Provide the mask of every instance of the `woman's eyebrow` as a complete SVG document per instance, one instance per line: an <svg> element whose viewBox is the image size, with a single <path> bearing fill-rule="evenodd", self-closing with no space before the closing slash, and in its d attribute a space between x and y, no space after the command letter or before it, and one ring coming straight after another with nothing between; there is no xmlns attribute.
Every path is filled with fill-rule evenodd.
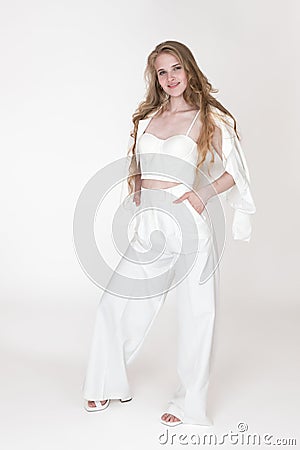
<svg viewBox="0 0 300 450"><path fill-rule="evenodd" d="M181 63L178 62L170 66L173 67L177 65ZM163 70L163 68L159 68L161 69L157 69L157 72L161 70Z"/></svg>

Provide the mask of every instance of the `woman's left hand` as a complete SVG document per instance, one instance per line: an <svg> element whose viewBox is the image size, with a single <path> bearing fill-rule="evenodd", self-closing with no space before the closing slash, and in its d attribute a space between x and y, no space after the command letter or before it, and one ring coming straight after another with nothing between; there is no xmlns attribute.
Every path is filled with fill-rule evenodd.
<svg viewBox="0 0 300 450"><path fill-rule="evenodd" d="M197 194L193 191L189 191L185 193L180 197L174 201L172 202L174 203L178 203L183 201L187 199L190 203L193 208L200 214L202 213L208 200L208 199L202 196L201 193Z"/></svg>

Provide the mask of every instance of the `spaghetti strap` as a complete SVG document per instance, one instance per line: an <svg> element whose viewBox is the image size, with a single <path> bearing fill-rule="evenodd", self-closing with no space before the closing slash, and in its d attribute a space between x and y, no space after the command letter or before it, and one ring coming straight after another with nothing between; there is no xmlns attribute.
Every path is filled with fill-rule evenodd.
<svg viewBox="0 0 300 450"><path fill-rule="evenodd" d="M199 109L196 114L186 134L186 136L188 136L197 118L200 111L200 109Z"/></svg>

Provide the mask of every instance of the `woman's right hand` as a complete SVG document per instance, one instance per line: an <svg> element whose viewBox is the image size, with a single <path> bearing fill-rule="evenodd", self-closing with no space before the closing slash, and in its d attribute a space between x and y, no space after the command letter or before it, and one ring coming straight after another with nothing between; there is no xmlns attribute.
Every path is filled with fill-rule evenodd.
<svg viewBox="0 0 300 450"><path fill-rule="evenodd" d="M138 206L140 205L141 197L141 184L142 186L141 174L139 173L140 174L136 174L135 179L135 189L134 187L135 193L133 197L133 202L135 202L136 206Z"/></svg>
<svg viewBox="0 0 300 450"><path fill-rule="evenodd" d="M135 202L136 206L139 206L140 205L141 197L141 191L137 191L137 193L136 191L133 197L133 202Z"/></svg>

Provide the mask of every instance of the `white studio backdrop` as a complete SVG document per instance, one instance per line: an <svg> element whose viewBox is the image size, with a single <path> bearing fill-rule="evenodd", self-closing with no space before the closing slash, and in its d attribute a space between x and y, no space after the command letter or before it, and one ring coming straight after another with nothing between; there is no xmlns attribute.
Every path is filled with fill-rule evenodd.
<svg viewBox="0 0 300 450"><path fill-rule="evenodd" d="M230 235L231 211L227 216L229 231L221 269L222 297L229 308L276 308L283 313L297 311L299 292L298 262L300 217L298 211L299 200L298 175L300 162L298 136L299 65L296 58L299 37L297 19L299 12L298 2L246 1L173 1L171 5L156 1L50 1L0 1L1 65L0 75L1 219L1 273L2 347L4 356L13 360L13 368L18 368L18 359L29 371L42 358L61 362L66 374L70 365L74 373L73 389L80 388L95 310L102 291L90 281L81 268L75 254L72 231L74 209L80 192L91 177L104 166L125 155L132 114L144 95L144 72L147 54L160 42L171 39L183 42L191 49L201 69L219 92L216 98L236 116L252 180L252 192L258 209L253 221L253 233L251 243L233 242ZM26 381L12 369L4 399L25 395ZM100 227L106 219L101 216L97 219ZM35 437L31 437L31 448L35 448ZM112 248L107 241L106 254ZM110 259L117 264L117 254ZM64 391L60 384L59 399ZM48 444L51 449L63 448ZM61 433L59 443L65 442Z"/></svg>

